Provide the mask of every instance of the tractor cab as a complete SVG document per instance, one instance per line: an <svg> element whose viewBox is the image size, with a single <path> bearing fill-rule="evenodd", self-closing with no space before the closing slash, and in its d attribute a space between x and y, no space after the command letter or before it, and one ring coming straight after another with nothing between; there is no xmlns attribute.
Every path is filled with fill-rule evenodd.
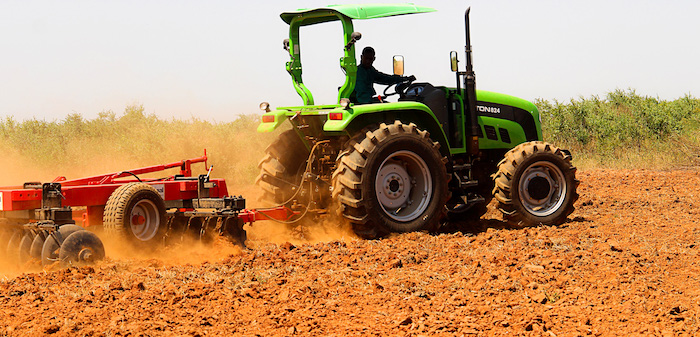
<svg viewBox="0 0 700 337"><path fill-rule="evenodd" d="M434 12L436 9L409 4L364 4L362 5L331 5L327 7L300 10L282 13L281 17L289 26L289 39L285 39L283 44L284 48L290 55L290 60L286 65L286 69L292 77L295 90L302 98L304 105L314 105L314 98L312 93L304 84L302 76L303 70L301 59L302 51L300 40L300 28L305 26L334 21L340 21L343 29L343 56L339 59L340 66L345 75L345 83L339 88L337 104L344 98L348 99L352 96L355 86L358 63L358 57L356 57L355 43L362 38L362 34L354 31L353 20L371 19L411 14Z"/></svg>

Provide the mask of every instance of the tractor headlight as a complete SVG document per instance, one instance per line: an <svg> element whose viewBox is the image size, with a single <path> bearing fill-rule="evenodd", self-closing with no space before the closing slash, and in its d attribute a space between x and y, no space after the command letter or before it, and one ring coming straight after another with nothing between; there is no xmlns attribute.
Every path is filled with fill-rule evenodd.
<svg viewBox="0 0 700 337"><path fill-rule="evenodd" d="M269 106L270 106L268 102L261 102L259 106L262 111L269 112L271 111Z"/></svg>

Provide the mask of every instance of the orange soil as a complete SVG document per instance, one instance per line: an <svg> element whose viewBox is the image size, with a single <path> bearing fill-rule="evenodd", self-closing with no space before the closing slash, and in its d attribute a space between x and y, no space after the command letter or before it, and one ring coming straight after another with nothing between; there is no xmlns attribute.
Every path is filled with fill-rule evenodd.
<svg viewBox="0 0 700 337"><path fill-rule="evenodd" d="M213 247L179 247L144 257L107 252L110 259L96 266L6 276L0 283L0 336L53 334L58 336L223 335L526 335L538 336L627 335L691 336L699 334L700 248L700 170L670 171L624 170L591 170L578 172L580 198L568 223L554 227L510 228L492 208L478 225L435 235L420 233L397 235L378 241L362 241L330 225L304 231L311 242L281 243L293 236L290 230L261 222L249 228L251 250L239 250L220 240Z"/></svg>

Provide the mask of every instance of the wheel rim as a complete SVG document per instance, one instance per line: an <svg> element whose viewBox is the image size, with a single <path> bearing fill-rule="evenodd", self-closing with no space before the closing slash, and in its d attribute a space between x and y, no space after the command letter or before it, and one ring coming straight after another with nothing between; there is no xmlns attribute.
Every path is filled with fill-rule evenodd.
<svg viewBox="0 0 700 337"><path fill-rule="evenodd" d="M520 200L523 205L528 212L536 216L543 217L550 215L557 211L563 203L566 195L566 180L564 175L560 169L553 163L546 161L533 162L523 173L520 180L518 189Z"/></svg>
<svg viewBox="0 0 700 337"><path fill-rule="evenodd" d="M427 208L432 196L432 175L424 160L412 151L403 150L394 153L383 161L380 166L375 181L375 193L383 212L396 221L407 222L418 218Z"/></svg>
<svg viewBox="0 0 700 337"><path fill-rule="evenodd" d="M132 209L129 219L130 225L132 232L136 238L142 241L147 241L153 238L157 233L160 223L160 215L157 206L150 200L144 199L137 202Z"/></svg>

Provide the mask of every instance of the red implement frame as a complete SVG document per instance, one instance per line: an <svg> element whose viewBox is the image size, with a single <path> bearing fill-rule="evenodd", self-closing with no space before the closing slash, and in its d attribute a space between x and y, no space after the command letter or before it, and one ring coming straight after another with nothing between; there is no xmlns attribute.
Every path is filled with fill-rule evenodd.
<svg viewBox="0 0 700 337"><path fill-rule="evenodd" d="M89 226L89 220L92 216L101 215L103 209L112 193L122 185L133 182L142 182L153 186L165 201L193 200L198 198L198 177L192 177L192 164L204 162L206 167L208 158L205 149L204 156L171 163L70 180L60 176L52 182L61 184L61 192L63 197L62 206L79 207L85 207L85 210L74 211L74 218L79 221L85 226ZM42 207L42 192L40 184L30 184L34 186L0 187L0 218L12 215L20 217ZM270 219L281 221L287 221L297 213L285 207L254 210L243 210L239 212L239 217L245 222L251 222ZM228 196L227 186L224 179L210 179L211 186L207 198L222 198ZM151 179L139 179L138 175L164 171L172 168L179 168L179 175L161 178Z"/></svg>

